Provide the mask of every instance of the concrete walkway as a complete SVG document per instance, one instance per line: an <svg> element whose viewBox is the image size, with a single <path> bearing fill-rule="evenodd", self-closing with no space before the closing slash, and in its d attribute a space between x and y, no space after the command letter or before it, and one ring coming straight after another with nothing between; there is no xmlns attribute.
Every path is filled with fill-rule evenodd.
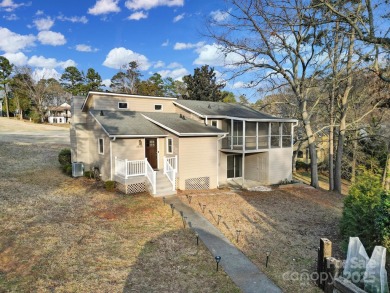
<svg viewBox="0 0 390 293"><path fill-rule="evenodd" d="M221 256L221 260L220 264L237 286L245 293L265 293L282 292L282 290L278 287L265 275L240 251L214 226L204 217L182 202L176 195L172 197L167 197L165 201L169 204L172 203L178 213L182 211L192 229L198 233L201 240L211 252L215 258L215 256Z"/></svg>

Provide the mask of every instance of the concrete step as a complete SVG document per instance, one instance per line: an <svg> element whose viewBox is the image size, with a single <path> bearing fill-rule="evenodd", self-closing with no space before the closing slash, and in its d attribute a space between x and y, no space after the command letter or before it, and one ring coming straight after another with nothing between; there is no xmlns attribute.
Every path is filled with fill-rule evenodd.
<svg viewBox="0 0 390 293"><path fill-rule="evenodd" d="M160 197L172 195L176 195L177 193L177 191L173 191L171 190L160 192L157 190L156 195L155 193L154 197Z"/></svg>

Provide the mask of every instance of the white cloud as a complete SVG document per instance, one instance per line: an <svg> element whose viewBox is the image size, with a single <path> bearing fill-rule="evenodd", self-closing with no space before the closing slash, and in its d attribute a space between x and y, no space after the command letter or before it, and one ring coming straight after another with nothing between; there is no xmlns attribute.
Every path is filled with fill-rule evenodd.
<svg viewBox="0 0 390 293"><path fill-rule="evenodd" d="M143 55L122 47L118 47L120 48L115 48L110 51L107 56L104 62L103 63L104 66L111 68L118 69L132 61L136 61L138 63L140 70L148 70L151 66L146 56Z"/></svg>
<svg viewBox="0 0 390 293"><path fill-rule="evenodd" d="M192 43L185 43L177 42L174 46L174 50L182 50L189 49L198 48L202 47L205 43L204 42Z"/></svg>
<svg viewBox="0 0 390 293"><path fill-rule="evenodd" d="M78 44L75 49L80 52L95 52L99 50L96 48L92 48L91 46L83 44Z"/></svg>
<svg viewBox="0 0 390 293"><path fill-rule="evenodd" d="M14 10L19 7L27 5L28 4L22 3L14 3L13 0L4 0L0 2L0 8L3 8L5 11L10 12Z"/></svg>
<svg viewBox="0 0 390 293"><path fill-rule="evenodd" d="M177 6L183 6L184 4L184 0L126 0L125 5L128 9L133 10L138 10L142 9L147 10L160 6L166 6L170 7Z"/></svg>
<svg viewBox="0 0 390 293"><path fill-rule="evenodd" d="M167 38L167 40L163 42L161 46L165 47L169 45L169 41Z"/></svg>
<svg viewBox="0 0 390 293"><path fill-rule="evenodd" d="M111 85L111 80L109 79L104 79L102 82L102 84L106 87L110 87Z"/></svg>
<svg viewBox="0 0 390 293"><path fill-rule="evenodd" d="M189 73L186 69L182 67L183 68L179 68L172 70L162 70L158 72L161 76L163 78L171 77L172 79L177 80L182 80L182 77L189 74Z"/></svg>
<svg viewBox="0 0 390 293"><path fill-rule="evenodd" d="M38 35L38 39L42 44L46 45L50 45L55 46L64 45L66 42L65 36L60 33L55 32L51 31L40 31Z"/></svg>
<svg viewBox="0 0 390 293"><path fill-rule="evenodd" d="M148 13L146 13L142 11L138 11L133 13L127 18L131 20L135 20L146 19L148 17Z"/></svg>
<svg viewBox="0 0 390 293"><path fill-rule="evenodd" d="M246 88L247 86L247 84L241 81L237 81L239 82L235 82L232 86L233 89Z"/></svg>
<svg viewBox="0 0 390 293"><path fill-rule="evenodd" d="M27 64L28 57L23 53L22 52L18 52L16 53L5 53L3 56L9 60L10 62L16 66L23 66Z"/></svg>
<svg viewBox="0 0 390 293"><path fill-rule="evenodd" d="M35 20L34 19L34 24L36 28L40 31L46 31L50 30L50 28L54 25L54 21L49 17L45 18L43 18Z"/></svg>
<svg viewBox="0 0 390 293"><path fill-rule="evenodd" d="M43 56L38 56L34 55L28 60L27 64L34 67L48 69L53 69L57 67L60 67L64 69L67 67L72 66L77 66L76 62L70 59L69 59L65 61L58 61L57 59L53 58L47 58Z"/></svg>
<svg viewBox="0 0 390 293"><path fill-rule="evenodd" d="M104 14L120 12L120 7L118 6L119 0L98 0L93 7L88 9L88 13L94 15L100 15Z"/></svg>
<svg viewBox="0 0 390 293"><path fill-rule="evenodd" d="M223 66L228 67L234 65L234 64L243 60L242 56L236 53L227 53L227 54L223 52L223 48L215 43L211 45L206 45L202 47L197 49L196 51L199 55L193 63L197 65L202 65L207 64L211 66Z"/></svg>
<svg viewBox="0 0 390 293"><path fill-rule="evenodd" d="M58 20L63 21L68 21L74 23L81 23L85 24L88 23L88 20L86 16L80 16L82 17L76 16L68 17L61 15L57 17Z"/></svg>
<svg viewBox="0 0 390 293"><path fill-rule="evenodd" d="M174 16L173 22L175 23L183 19L185 15L185 13L181 13L183 14L180 14L175 17Z"/></svg>
<svg viewBox="0 0 390 293"><path fill-rule="evenodd" d="M166 67L171 69L175 68L179 68L183 66L179 63L177 62L173 62L171 63Z"/></svg>
<svg viewBox="0 0 390 293"><path fill-rule="evenodd" d="M165 66L165 63L163 61L160 61L156 62L156 64L152 67L157 68L161 68Z"/></svg>
<svg viewBox="0 0 390 293"><path fill-rule="evenodd" d="M31 35L21 35L13 32L6 28L4 28L0 27L0 50L4 51L7 53L13 53L24 49L30 46L34 46L35 36Z"/></svg>
<svg viewBox="0 0 390 293"><path fill-rule="evenodd" d="M40 15L44 15L44 11L43 10L39 10L34 14L38 16Z"/></svg>
<svg viewBox="0 0 390 293"><path fill-rule="evenodd" d="M8 15L4 15L3 18L10 21L14 21L19 19L19 17L15 14L12 14Z"/></svg>
<svg viewBox="0 0 390 293"><path fill-rule="evenodd" d="M215 10L217 11L212 11L210 14L213 20L217 22L221 22L229 18L231 10L227 11Z"/></svg>
<svg viewBox="0 0 390 293"><path fill-rule="evenodd" d="M38 68L34 70L32 74L32 78L36 81L38 81L42 79L48 79L53 78L57 80L58 80L61 78L61 74L57 72L54 68L49 69L45 68L42 68L38 69Z"/></svg>

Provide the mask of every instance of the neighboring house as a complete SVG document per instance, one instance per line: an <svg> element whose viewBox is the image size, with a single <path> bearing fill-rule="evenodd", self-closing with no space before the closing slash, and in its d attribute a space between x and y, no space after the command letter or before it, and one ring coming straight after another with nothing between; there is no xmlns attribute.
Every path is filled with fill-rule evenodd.
<svg viewBox="0 0 390 293"><path fill-rule="evenodd" d="M49 107L47 112L46 114L48 118L48 122L51 123L66 123L70 122L71 116L71 107L68 103L63 103L63 104L59 106Z"/></svg>
<svg viewBox="0 0 390 293"><path fill-rule="evenodd" d="M259 182L259 184L274 184L286 179L292 179L292 143L293 129L297 120L278 118L241 105L218 102L183 100L171 98L96 92L90 92L87 97L74 97L72 105L71 143L72 155L72 162L82 162L87 170L98 170L102 180L114 180L124 192L129 193L147 190L156 195L176 194L176 189L186 190L191 189L212 189L227 184L230 178L242 178Z"/></svg>
<svg viewBox="0 0 390 293"><path fill-rule="evenodd" d="M317 138L316 142L317 162L320 163L324 162L328 159L329 149L329 136L325 135L324 135ZM295 154L298 150L297 157L297 161L299 161L303 162L307 164L310 164L310 158L308 145L308 141L307 140L303 142L300 142L302 143L296 142L294 145L294 152Z"/></svg>

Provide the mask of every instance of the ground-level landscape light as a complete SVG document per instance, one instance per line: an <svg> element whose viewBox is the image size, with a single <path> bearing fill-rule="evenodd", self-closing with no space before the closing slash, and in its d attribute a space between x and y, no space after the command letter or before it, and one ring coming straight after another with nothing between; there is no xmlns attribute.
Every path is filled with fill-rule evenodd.
<svg viewBox="0 0 390 293"><path fill-rule="evenodd" d="M188 197L189 204L191 204L192 196L191 195L189 196Z"/></svg>
<svg viewBox="0 0 390 293"><path fill-rule="evenodd" d="M215 259L217 265L216 270L217 272L219 269L219 263L221 260L221 256L216 256Z"/></svg>
<svg viewBox="0 0 390 293"><path fill-rule="evenodd" d="M197 233L195 233L197 246L199 245L199 234Z"/></svg>
<svg viewBox="0 0 390 293"><path fill-rule="evenodd" d="M183 221L183 225L185 229L186 227L186 223L187 217L185 216L182 217Z"/></svg>
<svg viewBox="0 0 390 293"><path fill-rule="evenodd" d="M203 213L204 213L206 206L206 204L203 204L202 214Z"/></svg>
<svg viewBox="0 0 390 293"><path fill-rule="evenodd" d="M166 200L165 197L161 198L163 199L164 206L166 204Z"/></svg>
<svg viewBox="0 0 390 293"><path fill-rule="evenodd" d="M270 252L266 252L266 267L268 267L269 258L270 254Z"/></svg>
<svg viewBox="0 0 390 293"><path fill-rule="evenodd" d="M170 206L172 211L172 217L174 214L174 208L175 208L173 204L171 202Z"/></svg>
<svg viewBox="0 0 390 293"><path fill-rule="evenodd" d="M239 237L241 233L241 230L236 230L237 236L237 237L236 241L239 242Z"/></svg>
<svg viewBox="0 0 390 293"><path fill-rule="evenodd" d="M217 221L217 225L219 225L220 221L220 220L222 217L222 215L217 215L218 219Z"/></svg>

